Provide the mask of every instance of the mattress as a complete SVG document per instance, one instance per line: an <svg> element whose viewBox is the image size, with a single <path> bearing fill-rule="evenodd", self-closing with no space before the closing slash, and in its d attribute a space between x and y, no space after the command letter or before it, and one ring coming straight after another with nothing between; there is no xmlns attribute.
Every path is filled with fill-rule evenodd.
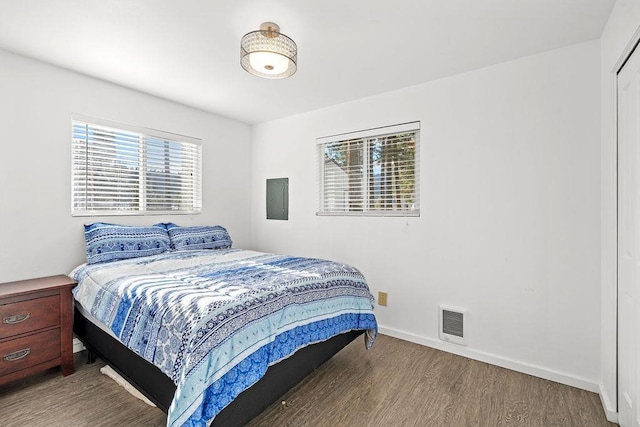
<svg viewBox="0 0 640 427"><path fill-rule="evenodd" d="M366 330L366 346L372 346L377 328L373 307L373 300L364 277L357 269L347 265L324 260L277 255L237 249L171 252L153 256L107 263L78 266L71 274L80 284L74 289L74 296L86 312L127 347L156 366L175 382L177 389L168 414L168 425L201 425L209 422L240 393L259 380L269 366L289 356L301 348L351 330Z"/></svg>

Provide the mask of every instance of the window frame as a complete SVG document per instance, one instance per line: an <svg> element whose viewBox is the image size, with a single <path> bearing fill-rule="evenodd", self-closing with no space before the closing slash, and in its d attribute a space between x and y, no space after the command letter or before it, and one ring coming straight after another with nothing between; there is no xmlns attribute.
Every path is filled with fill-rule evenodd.
<svg viewBox="0 0 640 427"><path fill-rule="evenodd" d="M71 214L75 217L126 216L179 215L193 215L202 213L202 143L201 139L154 129L131 125L74 113L71 117ZM77 124L83 124L100 128L107 128L113 131L136 135L139 155L138 160L138 176L136 185L138 192L139 205L137 209L120 209L116 207L107 209L90 209L85 196L85 206L77 206L77 192L83 190L76 190L75 186L84 175L85 181L89 173L79 170L77 160L82 156L77 156L78 144L74 135L74 129ZM193 198L189 209L167 210L158 210L148 209L147 200L151 186L148 181L149 172L147 168L152 161L148 154L149 147L158 140L171 144L189 145L195 154L190 165L190 171L195 175L192 186L186 195ZM88 152L85 147L85 168L89 161ZM168 188L162 188L163 192L168 192ZM88 190L86 184L84 188L85 194ZM148 142L149 138L154 142ZM88 144L87 139L84 144Z"/></svg>
<svg viewBox="0 0 640 427"><path fill-rule="evenodd" d="M316 138L319 170L319 191L317 216L353 216L396 217L420 217L420 121L414 121L393 125L378 127L365 130L346 133ZM374 181L373 175L370 169L369 154L369 144L373 141L381 138L414 132L415 147L414 152L414 160L413 193L415 201L413 209L389 210L372 208L369 197L370 183ZM325 181L326 171L325 147L329 144L337 144L362 141L363 170L362 177L363 188L361 201L355 201L362 203L362 210L351 211L347 210L330 210L326 205L325 194L327 190Z"/></svg>

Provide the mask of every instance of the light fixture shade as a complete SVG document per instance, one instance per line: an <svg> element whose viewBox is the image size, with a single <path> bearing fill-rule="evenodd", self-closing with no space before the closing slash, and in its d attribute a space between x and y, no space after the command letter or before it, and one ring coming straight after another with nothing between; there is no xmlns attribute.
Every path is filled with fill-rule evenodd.
<svg viewBox="0 0 640 427"><path fill-rule="evenodd" d="M294 74L297 69L297 48L296 44L292 39L281 33L278 25L270 22L265 22L260 26L260 30L247 33L243 37L241 41L241 65L248 73L261 77L271 79L280 79L288 77Z"/></svg>

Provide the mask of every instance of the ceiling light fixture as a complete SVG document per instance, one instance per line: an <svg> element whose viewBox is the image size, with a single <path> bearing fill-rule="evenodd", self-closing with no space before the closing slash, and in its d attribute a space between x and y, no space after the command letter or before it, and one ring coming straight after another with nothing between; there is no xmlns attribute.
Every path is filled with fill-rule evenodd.
<svg viewBox="0 0 640 427"><path fill-rule="evenodd" d="M244 35L241 40L241 66L248 72L256 76L271 79L279 79L286 78L294 74L297 69L297 47L295 42L290 38L280 32L280 28L277 24L270 22L265 22L260 26L260 30L250 32Z"/></svg>

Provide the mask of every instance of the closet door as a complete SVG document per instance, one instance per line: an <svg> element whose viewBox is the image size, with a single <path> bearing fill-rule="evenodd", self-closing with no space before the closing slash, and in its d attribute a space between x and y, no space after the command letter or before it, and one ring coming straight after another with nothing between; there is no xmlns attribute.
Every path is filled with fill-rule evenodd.
<svg viewBox="0 0 640 427"><path fill-rule="evenodd" d="M640 48L637 48L618 75L618 408L620 425L626 427L640 427L640 300Z"/></svg>

